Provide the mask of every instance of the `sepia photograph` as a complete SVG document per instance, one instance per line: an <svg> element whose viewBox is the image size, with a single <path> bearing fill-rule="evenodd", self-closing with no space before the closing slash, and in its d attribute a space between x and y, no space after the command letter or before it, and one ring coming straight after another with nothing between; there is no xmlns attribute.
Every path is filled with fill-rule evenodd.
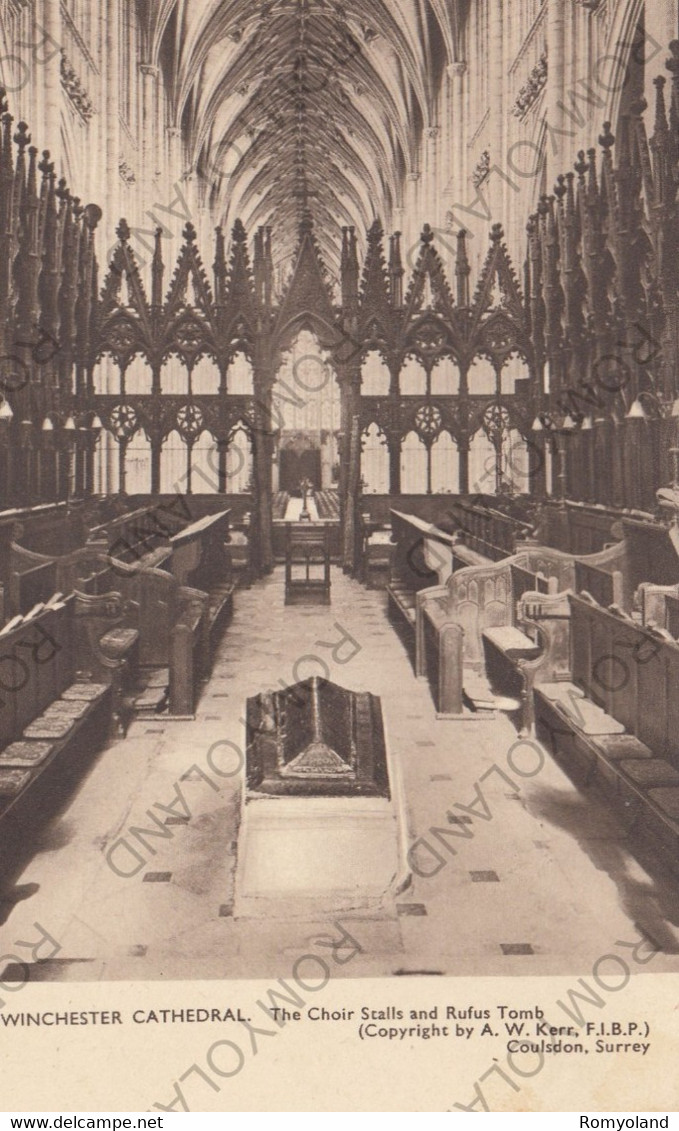
<svg viewBox="0 0 679 1131"><path fill-rule="evenodd" d="M444 1037L512 1054L581 1058L634 1072L651 1057L653 1027L632 1003L638 981L679 974L679 0L0 0L0 1041L100 1035L126 1025L147 1042L164 1027L205 1022L247 1050L257 1017L235 990L244 979L272 986L258 1024L303 1023L309 1053L320 1030L402 1045ZM450 979L510 979L517 996L471 994ZM556 996L522 998L524 979L561 978ZM115 994L140 984L146 993L122 1007ZM415 994L412 1010L389 992Z"/></svg>

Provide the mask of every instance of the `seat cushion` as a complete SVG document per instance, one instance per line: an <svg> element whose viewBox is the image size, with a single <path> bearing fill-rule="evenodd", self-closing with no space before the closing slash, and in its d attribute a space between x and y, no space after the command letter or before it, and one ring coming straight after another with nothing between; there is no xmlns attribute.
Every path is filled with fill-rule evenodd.
<svg viewBox="0 0 679 1131"><path fill-rule="evenodd" d="M78 700L93 701L100 698L108 689L108 685L96 683L76 682L63 691L61 698L64 700Z"/></svg>
<svg viewBox="0 0 679 1131"><path fill-rule="evenodd" d="M115 659L122 657L136 644L139 634L136 629L126 628L117 628L111 630L103 635L98 642L105 656Z"/></svg>
<svg viewBox="0 0 679 1131"><path fill-rule="evenodd" d="M624 760L620 762L619 767L622 773L629 779L643 788L674 787L679 787L679 773L673 766L661 759L652 758L650 759L642 759Z"/></svg>
<svg viewBox="0 0 679 1131"><path fill-rule="evenodd" d="M23 732L23 737L29 739L60 739L66 737L75 724L75 719L64 717L43 715L32 722Z"/></svg>
<svg viewBox="0 0 679 1131"><path fill-rule="evenodd" d="M626 727L585 697L577 697L567 702L561 701L554 702L555 709L577 730L585 735L594 737L623 734Z"/></svg>
<svg viewBox="0 0 679 1131"><path fill-rule="evenodd" d="M515 627L511 626L500 626L485 629L482 634L483 638L488 641L501 652L512 658L537 658L541 653L541 648L525 634Z"/></svg>
<svg viewBox="0 0 679 1131"><path fill-rule="evenodd" d="M76 720L82 718L90 708L90 704L84 700L69 700L59 699L52 703L43 714L43 717L52 716L70 718Z"/></svg>
<svg viewBox="0 0 679 1131"><path fill-rule="evenodd" d="M30 780L31 776L30 770L4 767L0 767L0 795L5 796L14 796L18 794Z"/></svg>
<svg viewBox="0 0 679 1131"><path fill-rule="evenodd" d="M18 741L11 744L0 753L0 765L4 766L25 767L32 767L40 764L49 756L54 746L47 742L31 741L33 742Z"/></svg>
<svg viewBox="0 0 679 1131"><path fill-rule="evenodd" d="M633 735L624 734L600 735L596 743L606 758L614 763L626 759L654 759L652 750Z"/></svg>

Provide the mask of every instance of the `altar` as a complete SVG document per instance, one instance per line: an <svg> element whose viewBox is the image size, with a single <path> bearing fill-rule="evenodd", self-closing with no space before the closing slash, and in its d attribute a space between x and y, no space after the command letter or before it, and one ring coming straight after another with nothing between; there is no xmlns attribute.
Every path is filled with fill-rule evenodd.
<svg viewBox="0 0 679 1131"><path fill-rule="evenodd" d="M299 523L306 503L306 510L309 516L308 521L314 523L320 521L317 505L312 494L305 499L298 497L291 497L288 502L284 517L285 523Z"/></svg>

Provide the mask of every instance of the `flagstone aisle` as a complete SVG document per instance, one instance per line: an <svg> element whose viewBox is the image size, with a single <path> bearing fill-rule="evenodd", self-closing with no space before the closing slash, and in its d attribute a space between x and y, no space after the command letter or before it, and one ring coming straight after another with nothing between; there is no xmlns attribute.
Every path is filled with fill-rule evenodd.
<svg viewBox="0 0 679 1131"><path fill-rule="evenodd" d="M171 722L159 719L134 723L127 737L99 754L69 804L37 837L35 855L2 889L0 954L11 953L16 939L34 939L37 921L62 944L58 958L30 971L42 980L165 979L284 976L299 955L319 950L319 939L340 933L326 915L310 921L284 916L254 920L234 918L234 879L242 785L239 753L244 743L243 715L246 696L314 674L327 674L316 656L327 664L330 679L352 690L368 690L382 697L394 790L404 798L407 846L420 837L439 848L439 858L421 844L414 858L421 875L377 912L344 913L340 918L361 945L362 953L334 974L352 976L431 972L446 974L583 974L620 939L636 940L642 930L663 952L654 959L653 970L679 969L679 900L676 886L646 870L630 856L623 827L591 794L578 792L548 755L540 772L528 777L540 760L532 747L516 747L511 755L518 773L506 761L517 737L507 717L471 724L436 721L427 685L414 679L407 653L387 620L384 593L370 592L333 569L333 602L331 608L284 607L282 569L237 596L235 618L219 650L213 675L202 696L197 721ZM433 827L460 833L451 856L428 831ZM332 654L344 631L358 642ZM130 828L156 829L142 844ZM138 859L125 846L137 845Z"/></svg>

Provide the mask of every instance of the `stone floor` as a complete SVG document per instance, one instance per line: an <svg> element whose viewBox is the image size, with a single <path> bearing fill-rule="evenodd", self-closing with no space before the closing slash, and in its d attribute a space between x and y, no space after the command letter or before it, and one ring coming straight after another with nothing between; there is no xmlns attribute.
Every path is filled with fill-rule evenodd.
<svg viewBox="0 0 679 1131"><path fill-rule="evenodd" d="M427 685L415 680L406 650L387 620L384 593L369 592L334 569L331 608L284 607L282 569L270 577L237 595L235 619L219 650L213 675L202 696L196 721L147 720L133 724L127 736L93 758L89 772L56 817L43 827L21 866L3 880L0 908L0 954L11 954L17 941L36 938L36 922L62 945L58 957L31 970L33 980L168 979L281 976L296 960L340 934L331 916L234 918L234 882L241 789L244 699L268 686L286 685L319 673L352 690L370 690L382 697L393 789L404 805L403 844L420 875L376 911L338 916L363 951L337 973L352 976L422 973L463 974L584 974L620 940L633 942L643 933L659 950L653 970L679 970L679 888L653 862L642 865L630 852L625 830L590 791L578 791L553 761L531 745L519 746L509 718L471 723L436 721ZM357 642L335 648L346 632Z"/></svg>

